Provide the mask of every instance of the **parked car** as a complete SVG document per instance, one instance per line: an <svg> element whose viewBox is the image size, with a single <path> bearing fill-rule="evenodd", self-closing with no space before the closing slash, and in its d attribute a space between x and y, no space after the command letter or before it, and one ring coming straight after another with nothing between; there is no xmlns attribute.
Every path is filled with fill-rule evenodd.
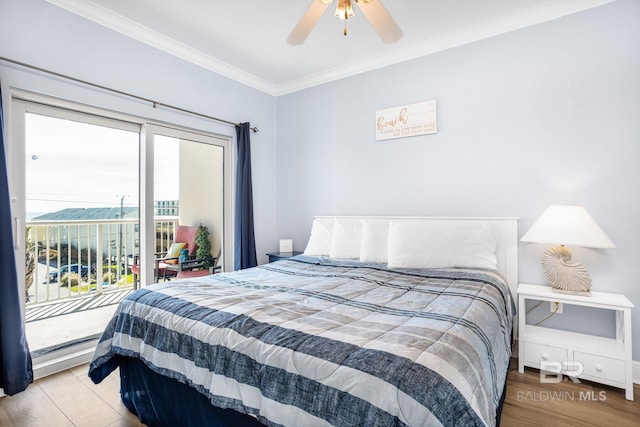
<svg viewBox="0 0 640 427"><path fill-rule="evenodd" d="M80 266L78 263L67 265L69 264L62 265L59 269L55 269L49 272L49 278L48 283L54 282L58 281L58 274L61 277L68 272L77 273L80 271L80 276L83 278L88 278L89 267L85 265ZM94 269L92 266L91 272L94 273Z"/></svg>

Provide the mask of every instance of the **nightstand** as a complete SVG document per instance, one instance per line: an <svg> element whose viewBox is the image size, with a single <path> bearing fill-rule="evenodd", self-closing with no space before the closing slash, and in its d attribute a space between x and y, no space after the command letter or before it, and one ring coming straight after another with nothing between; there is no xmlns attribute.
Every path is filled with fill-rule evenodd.
<svg viewBox="0 0 640 427"><path fill-rule="evenodd" d="M269 257L269 263L280 260L286 259L297 255L300 255L304 252L295 251L291 252L274 252L265 254Z"/></svg>
<svg viewBox="0 0 640 427"><path fill-rule="evenodd" d="M551 286L520 284L518 288L518 321L519 347L518 371L524 374L524 367L528 366L540 369L541 362L558 363L562 366L571 363L571 368L583 373L578 378L626 389L626 400L633 400L631 321L631 311L634 306L624 295L592 291L592 296L584 296L553 293ZM566 305L574 305L615 311L616 338L609 338L560 330L526 324L526 309L525 304L527 299L562 303Z"/></svg>

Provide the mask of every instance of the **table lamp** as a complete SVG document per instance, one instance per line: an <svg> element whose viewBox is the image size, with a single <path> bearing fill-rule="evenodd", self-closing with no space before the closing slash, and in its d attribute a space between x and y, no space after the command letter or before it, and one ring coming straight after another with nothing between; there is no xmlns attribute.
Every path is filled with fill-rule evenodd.
<svg viewBox="0 0 640 427"><path fill-rule="evenodd" d="M591 296L591 277L583 265L577 262L572 262L572 255L565 245L595 248L615 248L615 246L604 232L582 206L557 205L548 207L540 217L520 240L524 242L544 243L557 245L545 250L542 259L542 266L545 277L552 286L552 291L554 292L587 296Z"/></svg>

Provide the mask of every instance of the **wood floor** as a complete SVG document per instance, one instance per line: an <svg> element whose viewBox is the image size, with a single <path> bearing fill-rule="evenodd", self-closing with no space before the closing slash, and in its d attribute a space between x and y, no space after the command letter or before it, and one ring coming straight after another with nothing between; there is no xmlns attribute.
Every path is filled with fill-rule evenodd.
<svg viewBox="0 0 640 427"><path fill-rule="evenodd" d="M523 376L517 373L517 364L513 358L508 378L508 390L502 417L502 427L541 426L547 427L564 426L635 426L640 426L640 385L634 387L636 402L626 401L622 390L585 382L576 385L568 381L557 384L540 384L538 371L528 368ZM121 403L119 397L119 374L113 373L99 385L94 385L87 376L87 364L38 380L24 392L14 396L0 398L0 426L29 427L44 426L51 427L66 426L108 427L143 426Z"/></svg>
<svg viewBox="0 0 640 427"><path fill-rule="evenodd" d="M640 385L634 385L634 401L626 401L624 390L584 381L578 385L568 380L557 384L541 384L538 370L527 368L522 375L517 372L517 359L512 359L507 382L507 394L502 415L501 427L542 426L546 427L569 426L636 427L640 426Z"/></svg>
<svg viewBox="0 0 640 427"><path fill-rule="evenodd" d="M119 388L120 384L119 375L117 371L108 376L102 383L95 385L88 377L88 363L48 377L42 378L29 386L25 392L0 398L0 427L60 427L75 426L98 427L127 427L144 426L137 418L128 411L120 401Z"/></svg>

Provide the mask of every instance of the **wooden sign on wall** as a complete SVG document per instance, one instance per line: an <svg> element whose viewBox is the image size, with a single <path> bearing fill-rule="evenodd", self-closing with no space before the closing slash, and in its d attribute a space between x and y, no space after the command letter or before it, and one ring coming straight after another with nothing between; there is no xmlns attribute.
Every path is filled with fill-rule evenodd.
<svg viewBox="0 0 640 427"><path fill-rule="evenodd" d="M432 100L413 104L376 111L376 141L385 140L419 135L432 134L437 132L436 110L436 100Z"/></svg>

